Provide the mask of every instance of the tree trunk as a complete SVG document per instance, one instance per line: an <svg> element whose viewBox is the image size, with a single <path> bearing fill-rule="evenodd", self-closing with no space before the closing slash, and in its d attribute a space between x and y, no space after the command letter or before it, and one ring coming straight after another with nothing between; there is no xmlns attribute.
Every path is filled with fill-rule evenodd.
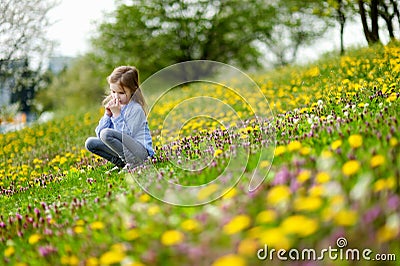
<svg viewBox="0 0 400 266"><path fill-rule="evenodd" d="M393 7L394 13L397 17L398 23L400 28L400 14L399 10L397 6L397 2L393 0L390 0L390 3L391 1Z"/></svg>
<svg viewBox="0 0 400 266"><path fill-rule="evenodd" d="M344 28L346 20L346 18L344 14L342 9L343 7L343 1L341 0L337 0L338 4L338 8L337 10L340 26L340 54L343 55L344 55L345 51L344 46Z"/></svg>
<svg viewBox="0 0 400 266"><path fill-rule="evenodd" d="M378 0L372 0L371 3L371 10L370 14L371 24L371 30L369 29L367 19L367 12L364 5L366 3L362 0L358 1L359 10L359 14L360 14L364 32L367 41L369 45L380 41L379 37L378 18L378 11L377 7L378 3Z"/></svg>
<svg viewBox="0 0 400 266"><path fill-rule="evenodd" d="M384 10L380 10L379 15L385 20L389 33L390 39L394 39L395 38L394 35L393 23L392 21L395 15L394 13L392 14L389 13L389 9L387 5L383 2L380 3Z"/></svg>
<svg viewBox="0 0 400 266"><path fill-rule="evenodd" d="M378 42L379 42L380 38L379 39L379 34L378 15L378 10L379 0L371 0L371 15L370 13L371 19L372 35L372 39L373 43Z"/></svg>

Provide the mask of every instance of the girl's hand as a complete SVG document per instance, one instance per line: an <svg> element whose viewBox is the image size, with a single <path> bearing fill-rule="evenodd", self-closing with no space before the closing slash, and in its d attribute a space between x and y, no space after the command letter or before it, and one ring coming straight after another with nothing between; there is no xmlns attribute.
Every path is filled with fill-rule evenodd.
<svg viewBox="0 0 400 266"><path fill-rule="evenodd" d="M113 115L110 109L111 108L105 107L105 114L110 117Z"/></svg>
<svg viewBox="0 0 400 266"><path fill-rule="evenodd" d="M113 117L115 118L119 116L121 111L121 106L118 100L116 99L111 100L107 105L106 108L108 108L111 112Z"/></svg>

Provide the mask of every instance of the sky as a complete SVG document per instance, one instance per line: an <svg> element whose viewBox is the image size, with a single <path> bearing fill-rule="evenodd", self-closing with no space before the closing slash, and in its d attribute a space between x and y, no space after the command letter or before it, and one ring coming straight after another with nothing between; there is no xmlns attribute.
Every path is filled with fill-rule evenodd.
<svg viewBox="0 0 400 266"><path fill-rule="evenodd" d="M60 44L55 49L54 55L58 56L78 56L88 51L89 47L89 38L96 29L94 22L99 22L103 20L103 12L111 12L114 8L114 0L61 0L60 4L50 11L49 16L54 23L48 30L48 38L55 40Z"/></svg>
<svg viewBox="0 0 400 266"><path fill-rule="evenodd" d="M54 24L48 31L48 35L50 39L56 40L59 44L55 49L54 56L70 56L75 57L83 54L89 50L89 38L96 29L95 22L100 23L104 17L104 12L111 12L114 8L114 0L61 0L61 3L51 11L49 15ZM308 61L317 59L320 54L327 51L336 50L340 49L339 36L339 30L336 28L328 32L325 40L319 41L312 46L301 50L299 53L299 61ZM362 33L361 22L354 25L347 25L345 29L345 46L358 45L366 46L366 42Z"/></svg>

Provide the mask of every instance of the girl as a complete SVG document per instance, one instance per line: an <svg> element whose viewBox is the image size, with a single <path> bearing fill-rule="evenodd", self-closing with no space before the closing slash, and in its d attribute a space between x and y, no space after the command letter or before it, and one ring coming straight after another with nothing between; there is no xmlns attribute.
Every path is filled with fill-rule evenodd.
<svg viewBox="0 0 400 266"><path fill-rule="evenodd" d="M152 145L152 141L145 113L146 104L143 95L139 86L139 75L138 71L135 67L127 66L121 66L116 68L107 78L110 88L110 94L103 102L105 109L104 115L100 120L98 125L95 130L97 137L90 137L86 140L85 147L90 151L112 162L115 166L111 171L130 166L134 167L143 163L149 156L151 157L155 154Z"/></svg>

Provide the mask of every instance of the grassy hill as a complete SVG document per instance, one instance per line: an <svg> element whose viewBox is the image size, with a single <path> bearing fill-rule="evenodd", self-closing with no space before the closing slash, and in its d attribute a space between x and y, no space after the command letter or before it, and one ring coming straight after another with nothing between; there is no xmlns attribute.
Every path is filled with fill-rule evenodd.
<svg viewBox="0 0 400 266"><path fill-rule="evenodd" d="M103 111L99 109L83 114L72 114L50 122L0 136L0 212L0 243L1 263L24 265L254 265L267 264L256 257L260 248L294 250L316 249L316 262L321 255L326 263L344 265L353 263L342 256L358 248L361 262L372 265L377 254L390 260L400 248L400 198L399 119L400 43L351 51L346 56L321 60L310 65L285 68L251 76L269 102L251 95L244 100L233 90L210 84L187 86L173 91L161 100L148 117L157 156L153 161L126 174L104 174L113 166L84 150L84 140L92 134ZM167 204L148 194L133 180L159 180L163 178L173 183L188 186L206 184L219 177L222 183L207 185L192 196L148 185L152 192L162 191L159 197L176 196L211 203L188 207ZM256 169L260 173L270 173L256 191L249 191L248 184ZM214 105L207 101L199 105L183 104L185 100L213 96L223 104ZM213 115L187 120L187 114L211 111ZM272 114L260 120L254 118L253 108ZM337 249L335 260L320 251L330 247ZM178 104L180 109L171 113L169 128L165 126L166 114ZM268 263L283 264L274 252L274 260L267 259ZM369 261L360 252L370 248ZM237 91L247 91L238 81ZM267 149L267 155L261 156L262 149Z"/></svg>

